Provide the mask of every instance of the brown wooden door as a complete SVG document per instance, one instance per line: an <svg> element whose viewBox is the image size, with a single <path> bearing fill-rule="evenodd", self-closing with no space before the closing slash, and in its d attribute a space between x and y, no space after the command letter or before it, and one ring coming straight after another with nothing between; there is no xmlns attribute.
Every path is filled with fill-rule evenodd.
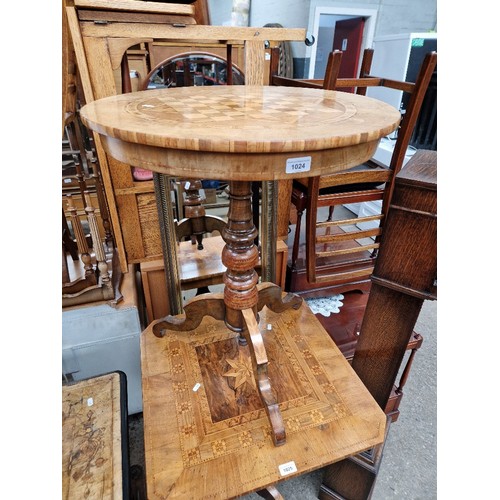
<svg viewBox="0 0 500 500"><path fill-rule="evenodd" d="M364 18L358 17L336 22L332 50L340 50L343 52L341 65L339 72L339 78L356 78L360 59L362 44L362 38L364 27ZM354 92L354 89L346 89L343 90Z"/></svg>

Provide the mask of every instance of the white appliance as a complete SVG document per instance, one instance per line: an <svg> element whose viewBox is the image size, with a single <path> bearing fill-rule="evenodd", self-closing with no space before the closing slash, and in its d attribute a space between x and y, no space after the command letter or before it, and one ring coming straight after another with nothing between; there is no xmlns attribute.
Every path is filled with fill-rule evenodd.
<svg viewBox="0 0 500 500"><path fill-rule="evenodd" d="M103 305L83 307L70 310L63 310L62 317L62 368L63 376L70 377L76 381L119 370L125 373L127 379L128 413L132 414L142 412L142 389L140 343L141 326L137 307L112 307L103 303Z"/></svg>
<svg viewBox="0 0 500 500"><path fill-rule="evenodd" d="M374 55L370 73L375 76L381 76L398 80L409 81L415 81L421 64L426 54L431 51L437 50L437 33L408 33L404 34L384 36L375 38L373 42ZM396 91L384 88L369 88L366 95L379 99L399 109L404 108L405 102L402 91Z"/></svg>

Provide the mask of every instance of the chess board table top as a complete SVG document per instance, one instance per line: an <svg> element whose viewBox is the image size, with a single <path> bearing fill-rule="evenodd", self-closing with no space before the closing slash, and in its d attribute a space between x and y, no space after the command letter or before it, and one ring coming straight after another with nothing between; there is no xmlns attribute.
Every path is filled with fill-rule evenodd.
<svg viewBox="0 0 500 500"><path fill-rule="evenodd" d="M400 122L400 112L379 100L348 93L304 88L261 86L200 86L150 90L108 97L88 104L81 110L82 119L88 127L99 133L106 149L114 157L129 164L172 175L204 178L242 180L269 180L329 173L356 165L371 157L380 139L393 131ZM311 156L310 170L287 173L286 161L304 156ZM220 161L216 166L212 160Z"/></svg>

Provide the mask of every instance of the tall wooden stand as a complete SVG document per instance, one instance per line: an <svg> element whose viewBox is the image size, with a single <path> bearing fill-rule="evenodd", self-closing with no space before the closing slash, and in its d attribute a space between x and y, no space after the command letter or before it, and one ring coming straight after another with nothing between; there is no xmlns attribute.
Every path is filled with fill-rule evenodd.
<svg viewBox="0 0 500 500"><path fill-rule="evenodd" d="M352 363L353 368L381 408L386 407L407 347L424 300L435 300L437 296L436 278L437 274L437 155L435 151L419 150L397 177L393 196L377 261L372 278L372 286L361 328L359 339ZM348 498L352 500L363 500L371 497L380 464L383 444L370 454L358 455L326 467L319 498L323 500Z"/></svg>

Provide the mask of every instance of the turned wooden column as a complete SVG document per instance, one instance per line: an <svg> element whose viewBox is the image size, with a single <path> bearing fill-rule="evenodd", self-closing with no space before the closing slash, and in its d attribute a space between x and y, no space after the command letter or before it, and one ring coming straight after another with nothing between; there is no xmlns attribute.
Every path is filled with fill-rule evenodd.
<svg viewBox="0 0 500 500"><path fill-rule="evenodd" d="M419 150L397 176L378 256L372 277L372 285L352 365L358 375L383 410L386 406L424 300L436 300L437 293L437 152ZM337 499L364 500L371 497L382 455L382 448L373 452L370 459L361 454L326 467L319 499Z"/></svg>
<svg viewBox="0 0 500 500"><path fill-rule="evenodd" d="M226 315L225 320L228 327L234 331L243 332L244 323L241 311L245 309L253 309L256 315L257 310L258 296L257 284L258 275L255 269L258 263L258 249L254 242L258 232L253 222L252 203L252 183L245 181L232 181L229 185L229 192L230 201L227 226L222 230L222 237L226 244L222 253L222 263L228 268L223 276L224 287L224 300L226 308ZM240 342L245 343L244 337L240 337Z"/></svg>
<svg viewBox="0 0 500 500"><path fill-rule="evenodd" d="M202 187L202 182L197 179L189 179L184 182L184 189L186 193L186 198L184 201L184 209L185 217L191 220L192 228L191 240L194 245L197 241L197 248L202 251L203 247L203 235L206 231L204 220L206 213L203 203L204 200L200 194L200 190Z"/></svg>

